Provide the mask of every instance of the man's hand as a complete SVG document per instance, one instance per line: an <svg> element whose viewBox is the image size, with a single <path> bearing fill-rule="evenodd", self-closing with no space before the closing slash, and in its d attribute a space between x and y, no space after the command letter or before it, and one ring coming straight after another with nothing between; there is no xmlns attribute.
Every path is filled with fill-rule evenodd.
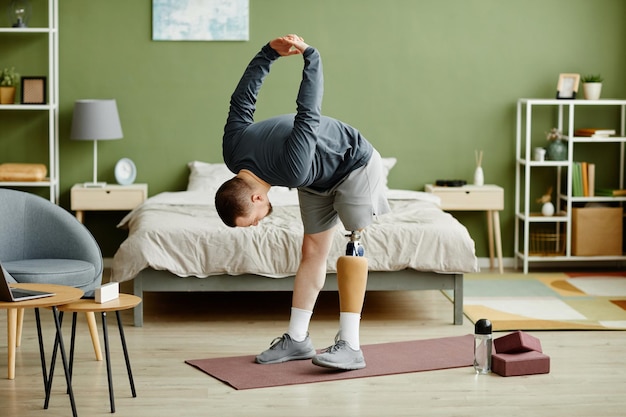
<svg viewBox="0 0 626 417"><path fill-rule="evenodd" d="M287 56L299 54L303 53L307 49L309 45L304 42L303 38L299 37L300 36L294 34L290 34L282 37L277 38L269 42L270 47L276 51L279 55L283 56Z"/></svg>

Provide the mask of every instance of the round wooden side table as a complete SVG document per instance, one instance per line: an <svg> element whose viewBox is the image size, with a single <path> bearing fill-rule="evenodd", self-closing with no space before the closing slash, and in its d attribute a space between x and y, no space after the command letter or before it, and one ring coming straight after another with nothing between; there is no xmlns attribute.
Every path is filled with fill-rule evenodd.
<svg viewBox="0 0 626 417"><path fill-rule="evenodd" d="M39 308L51 307L56 327L55 350L60 347L61 353L73 415L77 415L71 383L70 373L64 347L58 306L78 300L84 295L83 291L74 287L52 284L22 283L18 284L11 284L11 288L16 288L54 293L52 296L22 301L8 302L0 302L0 309L7 309L8 359L8 379L15 379L15 361L17 322L18 309L32 308L35 310L41 363L46 399L43 407L47 410L52 382L47 376L45 357L39 312ZM51 362L51 369L55 366Z"/></svg>
<svg viewBox="0 0 626 417"><path fill-rule="evenodd" d="M88 312L101 313L102 318L103 334L105 348L105 352L111 412L115 412L114 394L112 380L110 360L110 353L107 323L107 312L115 312L128 375L131 389L132 396L136 398L136 392L123 328L123 324L120 315L120 311L130 309L135 307L143 300L139 297L134 295L121 293L116 299L103 303L98 303L93 299L81 299L58 307L61 315L65 312L69 312L73 313L72 322L71 341L69 365L69 371L70 379L72 374L76 324L76 318L78 313L84 313ZM54 364L51 364L51 370L50 381L52 378Z"/></svg>

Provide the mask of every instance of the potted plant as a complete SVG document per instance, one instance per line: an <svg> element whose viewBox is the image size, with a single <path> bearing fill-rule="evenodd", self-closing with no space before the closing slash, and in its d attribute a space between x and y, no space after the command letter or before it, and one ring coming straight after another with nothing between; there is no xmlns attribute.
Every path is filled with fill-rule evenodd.
<svg viewBox="0 0 626 417"><path fill-rule="evenodd" d="M584 98L588 100L598 100L600 97L602 87L603 77L599 74L593 74L589 75L582 76Z"/></svg>
<svg viewBox="0 0 626 417"><path fill-rule="evenodd" d="M14 104L15 100L15 96L16 86L20 79L20 75L16 72L14 67L10 68L11 69L5 68L0 71L0 104Z"/></svg>
<svg viewBox="0 0 626 417"><path fill-rule="evenodd" d="M546 137L549 143L546 147L546 159L554 161L563 161L568 159L568 149L567 145L564 140L565 138L560 130L556 128L552 128L549 132L546 132Z"/></svg>

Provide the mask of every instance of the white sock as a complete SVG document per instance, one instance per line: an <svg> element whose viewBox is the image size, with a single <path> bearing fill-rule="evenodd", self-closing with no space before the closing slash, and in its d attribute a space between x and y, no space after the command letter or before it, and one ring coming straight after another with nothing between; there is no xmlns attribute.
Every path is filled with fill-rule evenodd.
<svg viewBox="0 0 626 417"><path fill-rule="evenodd" d="M304 340L307 336L309 327L310 320L312 316L312 311L305 310L293 307L292 306L290 321L288 331L289 336L295 341L299 342Z"/></svg>
<svg viewBox="0 0 626 417"><path fill-rule="evenodd" d="M346 341L352 348L356 350L360 349L360 321L361 315L358 313L344 312L340 312L340 339Z"/></svg>

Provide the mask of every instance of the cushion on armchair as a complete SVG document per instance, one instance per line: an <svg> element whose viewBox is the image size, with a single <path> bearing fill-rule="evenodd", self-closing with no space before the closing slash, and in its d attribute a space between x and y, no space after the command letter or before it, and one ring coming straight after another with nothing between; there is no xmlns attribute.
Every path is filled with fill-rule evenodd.
<svg viewBox="0 0 626 417"><path fill-rule="evenodd" d="M64 285L83 289L87 289L93 284L96 273L95 268L93 264L85 261L70 259L29 259L4 262L2 263L18 283L42 283Z"/></svg>

